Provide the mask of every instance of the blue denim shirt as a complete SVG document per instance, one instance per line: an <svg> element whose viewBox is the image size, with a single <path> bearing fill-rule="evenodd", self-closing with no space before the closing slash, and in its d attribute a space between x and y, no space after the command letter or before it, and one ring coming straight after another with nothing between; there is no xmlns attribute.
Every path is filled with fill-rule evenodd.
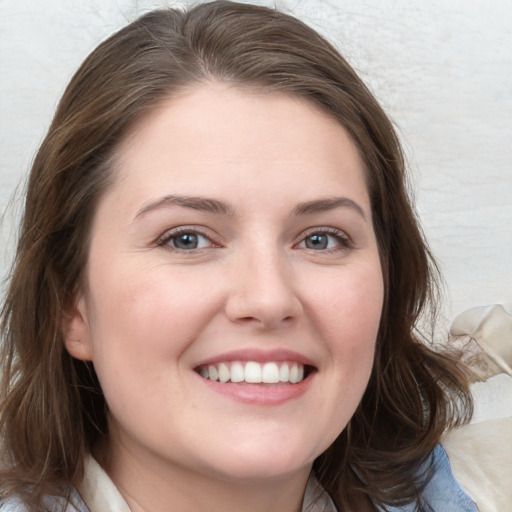
<svg viewBox="0 0 512 512"><path fill-rule="evenodd" d="M424 490L423 495L424 500L429 504L433 512L478 512L478 508L462 489L453 476L448 458L446 453L442 446L438 445L432 454L434 471L432 478ZM415 504L398 507L388 507L387 512L413 512L417 509Z"/></svg>

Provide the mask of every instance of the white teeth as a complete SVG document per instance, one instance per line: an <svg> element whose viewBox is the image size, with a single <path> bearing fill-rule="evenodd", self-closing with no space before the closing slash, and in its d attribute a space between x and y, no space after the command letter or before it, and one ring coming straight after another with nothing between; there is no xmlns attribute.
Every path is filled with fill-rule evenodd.
<svg viewBox="0 0 512 512"><path fill-rule="evenodd" d="M293 383L297 383L298 381L299 375L298 368L296 364L293 364L290 369L290 382Z"/></svg>
<svg viewBox="0 0 512 512"><path fill-rule="evenodd" d="M265 383L279 383L279 369L276 363L271 362L269 363L265 363L262 370L262 381Z"/></svg>
<svg viewBox="0 0 512 512"><path fill-rule="evenodd" d="M282 364L280 368L279 374L279 378L280 382L288 382L289 380L289 365L287 364Z"/></svg>
<svg viewBox="0 0 512 512"><path fill-rule="evenodd" d="M261 365L255 362L247 362L245 366L245 381L249 383L258 383L262 382L262 370Z"/></svg>
<svg viewBox="0 0 512 512"><path fill-rule="evenodd" d="M238 362L235 362L231 364L231 382L236 383L238 383L244 381L245 374L244 372L244 368L242 364Z"/></svg>
<svg viewBox="0 0 512 512"><path fill-rule="evenodd" d="M218 368L218 372L219 382L224 383L230 380L230 372L228 366L224 363L220 363Z"/></svg>
<svg viewBox="0 0 512 512"><path fill-rule="evenodd" d="M218 380L218 372L217 368L213 365L209 365L208 369L209 373L209 377L210 379L215 381Z"/></svg>
<svg viewBox="0 0 512 512"><path fill-rule="evenodd" d="M250 383L262 383L267 384L290 383L295 384L301 382L304 378L304 365L294 362L285 362L281 363L273 362L269 362L262 364L253 361L249 361L244 363L238 361L229 363L225 362L204 366L199 369L199 373L203 378L224 383L228 382L237 383L245 382Z"/></svg>

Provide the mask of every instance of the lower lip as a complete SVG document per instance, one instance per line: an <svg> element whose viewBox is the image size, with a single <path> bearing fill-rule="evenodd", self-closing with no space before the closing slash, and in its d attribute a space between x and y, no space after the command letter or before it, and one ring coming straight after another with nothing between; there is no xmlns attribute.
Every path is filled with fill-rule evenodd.
<svg viewBox="0 0 512 512"><path fill-rule="evenodd" d="M222 383L204 378L198 375L198 378L213 391L238 401L255 405L279 405L298 398L306 392L310 385L313 378L313 374L309 374L302 382L295 384L282 384L276 385L254 384Z"/></svg>

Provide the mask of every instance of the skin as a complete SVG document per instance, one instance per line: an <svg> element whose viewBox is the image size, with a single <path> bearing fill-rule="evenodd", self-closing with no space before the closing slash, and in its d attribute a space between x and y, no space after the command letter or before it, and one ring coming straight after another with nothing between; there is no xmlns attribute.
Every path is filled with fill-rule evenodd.
<svg viewBox="0 0 512 512"><path fill-rule="evenodd" d="M109 435L96 455L134 512L180 510L295 512L301 510L302 498L313 460L333 442L353 415L369 380L383 299L383 281L361 158L345 130L313 105L288 95L250 92L214 82L196 86L168 100L139 123L118 150L117 178L100 202L92 227L86 291L80 294L63 327L67 349L75 357L93 362L109 407ZM309 362L313 373L301 384L305 390L279 403L272 403L275 387L265 386L260 403L217 392L196 371L200 363L236 350L272 359L275 350L288 350ZM176 228L182 233L198 234L198 248L180 249ZM220 201L227 208L208 209L203 198ZM244 388L258 396L263 384ZM194 205L175 196L198 198Z"/></svg>

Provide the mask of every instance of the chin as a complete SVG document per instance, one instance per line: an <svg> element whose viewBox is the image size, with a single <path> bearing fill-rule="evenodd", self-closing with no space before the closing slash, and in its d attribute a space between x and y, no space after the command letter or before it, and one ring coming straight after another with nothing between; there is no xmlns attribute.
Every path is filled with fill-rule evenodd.
<svg viewBox="0 0 512 512"><path fill-rule="evenodd" d="M235 439L229 446L222 450L222 455L208 461L207 465L217 474L222 474L223 479L255 480L276 479L302 471L309 472L314 460L323 450L308 449L304 441L295 443L285 442L281 439L277 442L271 442L261 433L254 441L237 444ZM265 443L257 442L265 439Z"/></svg>

